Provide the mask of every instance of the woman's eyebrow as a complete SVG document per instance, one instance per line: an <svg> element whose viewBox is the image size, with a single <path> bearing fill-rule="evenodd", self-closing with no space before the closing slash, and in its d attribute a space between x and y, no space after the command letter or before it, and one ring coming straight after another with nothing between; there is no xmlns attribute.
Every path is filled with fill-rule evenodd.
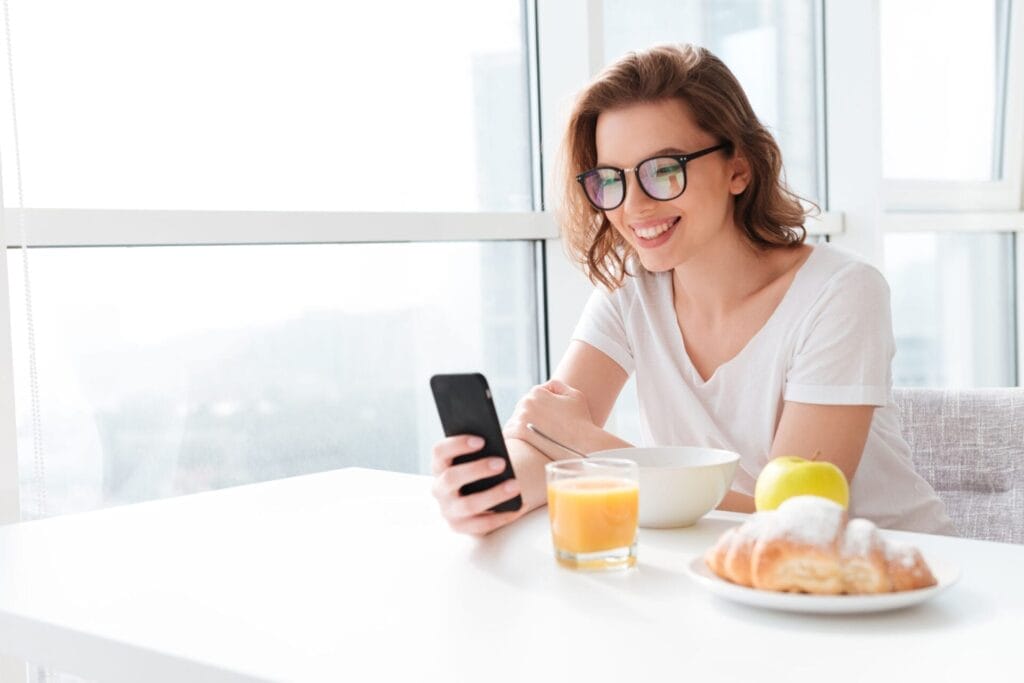
<svg viewBox="0 0 1024 683"><path fill-rule="evenodd" d="M664 154L684 154L688 153L679 148L675 147L668 147L655 151L651 156L656 156Z"/></svg>

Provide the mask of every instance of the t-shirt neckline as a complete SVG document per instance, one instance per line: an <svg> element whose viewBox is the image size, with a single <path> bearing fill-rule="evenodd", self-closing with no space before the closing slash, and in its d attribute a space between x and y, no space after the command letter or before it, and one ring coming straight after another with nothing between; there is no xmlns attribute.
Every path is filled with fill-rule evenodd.
<svg viewBox="0 0 1024 683"><path fill-rule="evenodd" d="M780 318L796 296L797 283L804 278L809 266L821 250L819 245L811 245L811 252L798 269L785 293L769 317L765 322L736 354L716 367L712 375L705 380L695 366L689 354L679 325L674 306L673 283L671 270L666 279L669 290L667 313L671 322L671 329L675 330L676 352L682 355L683 361L696 387L705 387L712 384L724 368L734 364L766 334L766 330Z"/></svg>

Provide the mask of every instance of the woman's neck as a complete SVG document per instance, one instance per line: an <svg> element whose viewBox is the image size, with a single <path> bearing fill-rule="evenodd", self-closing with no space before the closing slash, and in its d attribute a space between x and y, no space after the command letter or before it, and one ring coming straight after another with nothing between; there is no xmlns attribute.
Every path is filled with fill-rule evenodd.
<svg viewBox="0 0 1024 683"><path fill-rule="evenodd" d="M742 305L793 267L795 259L802 258L792 249L779 249L759 250L752 245L739 228L734 225L734 229L725 229L719 232L716 239L706 244L695 254L673 270L673 283L676 305L698 314L704 320L720 320Z"/></svg>

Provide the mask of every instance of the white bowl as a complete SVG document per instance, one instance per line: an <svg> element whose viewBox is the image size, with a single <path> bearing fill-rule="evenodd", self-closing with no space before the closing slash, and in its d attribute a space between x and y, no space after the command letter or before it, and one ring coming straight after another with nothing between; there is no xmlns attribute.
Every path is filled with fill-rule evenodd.
<svg viewBox="0 0 1024 683"><path fill-rule="evenodd" d="M610 457L628 459L637 463L639 474L639 526L646 528L670 528L691 526L720 503L728 490L737 469L739 454L730 451L699 447L637 447L606 450L592 453L591 457Z"/></svg>

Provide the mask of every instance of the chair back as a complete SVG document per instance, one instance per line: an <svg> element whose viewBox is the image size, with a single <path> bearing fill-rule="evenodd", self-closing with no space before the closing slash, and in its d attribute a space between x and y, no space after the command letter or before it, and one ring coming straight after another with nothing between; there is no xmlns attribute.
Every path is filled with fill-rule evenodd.
<svg viewBox="0 0 1024 683"><path fill-rule="evenodd" d="M894 388L893 397L901 417L903 435L910 446L916 470L932 485L943 502L960 535L971 538L1018 543L1024 543L1024 388L1004 388L957 390L908 388Z"/></svg>

